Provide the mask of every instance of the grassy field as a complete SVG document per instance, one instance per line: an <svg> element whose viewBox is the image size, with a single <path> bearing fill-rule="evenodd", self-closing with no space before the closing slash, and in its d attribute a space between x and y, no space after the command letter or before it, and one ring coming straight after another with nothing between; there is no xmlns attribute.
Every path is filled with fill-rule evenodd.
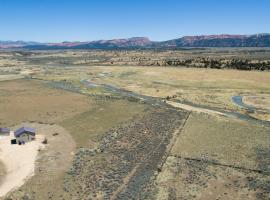
<svg viewBox="0 0 270 200"><path fill-rule="evenodd" d="M85 71L91 71L90 75L83 77L89 79L94 82L101 83L105 83L109 84L145 95L166 98L167 96L174 97L173 99L200 105L204 106L208 106L225 110L231 110L245 113L245 111L232 102L232 96L242 94L240 95L258 96L264 99L264 101L270 101L269 97L270 91L270 72L265 72L243 71L231 70L201 69L162 67L91 67ZM259 112L252 115L256 117L267 120L270 116L270 113Z"/></svg>
<svg viewBox="0 0 270 200"><path fill-rule="evenodd" d="M240 108L234 105L231 100L232 96L240 94L245 95L257 95L265 97L267 101L270 91L270 72L246 71L228 70L206 69L183 68L169 67L133 67L123 66L119 67L115 66L82 67L78 67L67 68L64 72L62 69L60 74L56 73L52 76L51 75L55 69L48 69L48 74L41 74L37 77L48 80L64 80L73 81L77 80L88 79L94 82L104 84L109 84L145 95L160 97L165 98L168 96L172 97L176 100L187 101L201 105L206 105L223 109L240 110Z"/></svg>
<svg viewBox="0 0 270 200"><path fill-rule="evenodd" d="M105 132L116 125L130 120L137 115L143 115L144 110L145 106L126 101L127 100L117 100L113 101L106 101L98 103L94 108L90 110L63 121L60 124L68 130L71 134L75 140L78 146L82 146L95 147L97 143L101 140Z"/></svg>
<svg viewBox="0 0 270 200"><path fill-rule="evenodd" d="M167 159L160 174L157 179L159 191L156 199L168 199L172 198L181 199L241 199L267 199L269 196L269 177L270 171L269 164L269 151L270 131L269 127L265 127L227 118L211 116L204 114L197 114L193 113L190 116L183 130L172 149L171 154Z"/></svg>
<svg viewBox="0 0 270 200"><path fill-rule="evenodd" d="M171 96L179 93L187 96L188 91L192 92L191 97L195 93L201 91L201 93L209 93L214 91L218 94L224 91L233 92L237 93L237 91L254 90L258 92L270 92L270 74L262 72L253 72L230 70L200 69L178 68L143 67L108 67L104 68L98 68L100 72L105 71L110 75L103 77L97 79L106 82L138 92L149 95L162 97Z"/></svg>
<svg viewBox="0 0 270 200"><path fill-rule="evenodd" d="M47 123L55 123L57 122L73 116L90 109L93 104L93 101L85 96L61 90L52 89L47 87L42 83L37 81L21 80L16 80L14 81L8 81L0 82L0 88L1 102L0 107L1 111L0 115L1 123L0 125L5 126L9 126L13 125L18 124L25 121Z"/></svg>
<svg viewBox="0 0 270 200"><path fill-rule="evenodd" d="M270 132L270 128L241 121L222 117L211 116L204 114L192 114L189 118L181 135L179 136L171 153L173 155L188 158L200 159L201 158L207 160L215 161L223 164L249 168L250 169L263 169L267 166L263 166L258 163L259 151L269 148Z"/></svg>

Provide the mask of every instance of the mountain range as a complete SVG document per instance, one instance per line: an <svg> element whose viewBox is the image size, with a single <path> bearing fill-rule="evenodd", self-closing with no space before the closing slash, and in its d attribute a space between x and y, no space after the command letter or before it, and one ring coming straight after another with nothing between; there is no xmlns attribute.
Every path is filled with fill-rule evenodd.
<svg viewBox="0 0 270 200"><path fill-rule="evenodd" d="M176 39L164 41L156 42L158 41L152 41L146 37L136 37L125 39L102 40L85 42L70 42L68 41L60 43L42 43L36 42L14 41L0 41L0 48L15 48L38 49L44 50L51 49L117 49L156 48L156 49L163 48L167 48L171 49L189 47L270 47L270 34L239 35L221 34L223 35L212 35L190 36L186 36Z"/></svg>

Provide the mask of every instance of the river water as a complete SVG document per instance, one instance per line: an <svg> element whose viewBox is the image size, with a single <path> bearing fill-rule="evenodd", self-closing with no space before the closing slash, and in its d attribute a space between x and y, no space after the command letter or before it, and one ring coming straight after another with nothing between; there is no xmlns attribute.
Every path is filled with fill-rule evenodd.
<svg viewBox="0 0 270 200"><path fill-rule="evenodd" d="M106 84L99 84L92 82L89 80L81 80L81 83L90 88L93 87L101 87L111 92L119 95L125 97L130 97L138 99L148 103L151 103L153 105L168 105L164 100L160 98L143 95L117 87L112 85ZM194 104L194 103L186 101L175 101L177 102L197 108L202 108L206 109L220 112L229 117L231 117L246 121L248 122L270 126L270 122L268 121L260 120L253 117L247 114L243 114L235 111L229 111L218 108L214 108L209 106L203 105ZM243 97L239 95L240 96L234 96L232 97L232 101L237 105L251 112L255 111L255 107L244 104L242 100Z"/></svg>

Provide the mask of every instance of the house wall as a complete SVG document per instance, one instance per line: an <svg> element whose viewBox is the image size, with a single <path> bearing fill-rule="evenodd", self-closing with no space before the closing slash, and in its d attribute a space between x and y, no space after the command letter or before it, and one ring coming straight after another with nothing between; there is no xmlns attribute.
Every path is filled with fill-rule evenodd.
<svg viewBox="0 0 270 200"><path fill-rule="evenodd" d="M35 136L33 136L27 133L22 133L24 134L20 135L20 137L15 138L17 139L17 143L22 142L28 142L33 140L34 138L35 140Z"/></svg>

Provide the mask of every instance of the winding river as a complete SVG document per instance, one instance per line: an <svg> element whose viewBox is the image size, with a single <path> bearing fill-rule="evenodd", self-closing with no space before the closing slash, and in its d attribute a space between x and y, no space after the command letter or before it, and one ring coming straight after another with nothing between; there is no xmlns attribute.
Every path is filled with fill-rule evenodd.
<svg viewBox="0 0 270 200"><path fill-rule="evenodd" d="M237 95L235 96L233 96L232 99L233 103L237 105L242 108L246 109L250 111L255 111L256 109L254 106L248 105L243 102L243 96Z"/></svg>
<svg viewBox="0 0 270 200"><path fill-rule="evenodd" d="M145 95L140 94L120 88L117 87L112 85L106 84L99 84L92 82L89 80L81 80L81 83L85 85L86 87L90 88L97 87L101 87L106 90L124 97L130 98L135 98L151 104L154 105L169 105L162 99L157 97L153 97ZM255 118L247 114L243 114L235 111L222 110L224 109L209 107L211 106L201 105L195 104L191 102L187 101L179 101L175 100L175 102L201 109L206 109L211 111L215 111L223 114L224 116L231 117L250 122L265 125L270 126L270 122L258 119ZM255 107L244 104L242 100L243 97L239 95L240 96L233 96L232 99L233 103L251 112L256 110L256 108Z"/></svg>

